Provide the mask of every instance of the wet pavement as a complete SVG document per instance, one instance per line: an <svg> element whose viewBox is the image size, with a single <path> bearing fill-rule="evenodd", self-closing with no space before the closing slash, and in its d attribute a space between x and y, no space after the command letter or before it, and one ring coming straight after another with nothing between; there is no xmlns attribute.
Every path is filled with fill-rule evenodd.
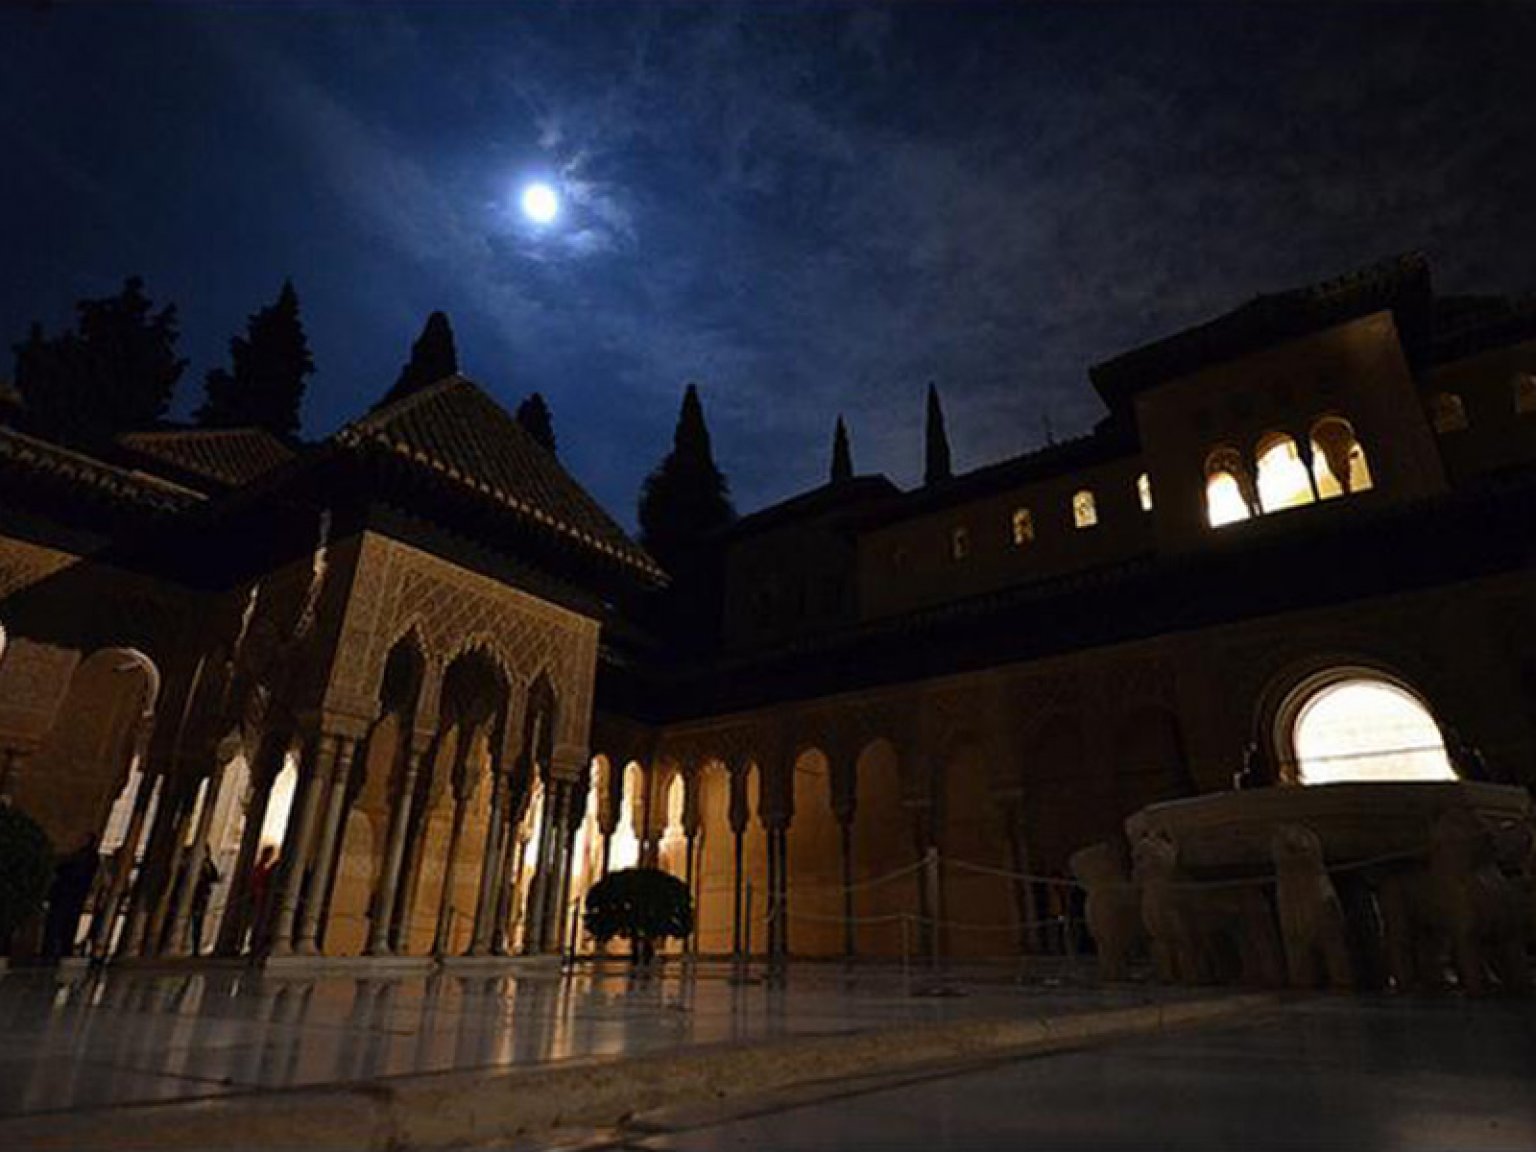
<svg viewBox="0 0 1536 1152"><path fill-rule="evenodd" d="M991 1068L854 1094L801 1107L770 1107L748 1118L658 1135L637 1134L603 1146L650 1152L717 1152L748 1148L784 1150L879 1149L883 1152L954 1152L1015 1148L1063 1150L1178 1149L1327 1149L1405 1152L1527 1152L1536 1147L1536 1002L1337 998L1296 1004L1247 1026L1213 1028L1128 1040L1084 1051L1041 1056Z"/></svg>
<svg viewBox="0 0 1536 1152"><path fill-rule="evenodd" d="M13 970L0 979L0 1115L207 1096L257 1089L342 1082L398 1074L636 1054L698 1044L859 1031L908 1023L994 1016L1044 1015L1173 999L1180 994L1151 988L1104 990L1021 983L1009 969L952 973L944 989L957 995L917 996L898 970L860 970L850 976L835 966L796 966L784 988L731 982L729 966L699 966L690 977L678 969L636 985L619 966L610 974L579 973L566 978L543 962L514 962L492 973L368 979L348 975L270 976L249 969L189 968L180 972L111 970L98 974Z"/></svg>

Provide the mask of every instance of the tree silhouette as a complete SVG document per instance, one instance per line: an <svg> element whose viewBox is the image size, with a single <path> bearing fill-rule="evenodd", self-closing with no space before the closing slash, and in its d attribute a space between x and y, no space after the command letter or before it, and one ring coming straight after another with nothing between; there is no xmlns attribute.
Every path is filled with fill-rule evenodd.
<svg viewBox="0 0 1536 1152"><path fill-rule="evenodd" d="M632 963L649 963L657 940L667 938L685 940L692 931L694 921L691 895L685 883L667 872L651 868L631 868L612 872L596 883L587 893L584 924L589 934L601 944L618 937L630 941Z"/></svg>
<svg viewBox="0 0 1536 1152"><path fill-rule="evenodd" d="M837 484L852 480L854 473L848 434L843 418L839 414L835 426L830 474L830 483Z"/></svg>
<svg viewBox="0 0 1536 1152"><path fill-rule="evenodd" d="M713 460L710 438L695 384L687 385L675 431L672 450L645 480L638 509L642 543L669 572L687 562L691 554L706 537L731 523L735 517L727 481Z"/></svg>
<svg viewBox="0 0 1536 1152"><path fill-rule="evenodd" d="M557 450L557 443L550 410L541 393L534 392L520 403L515 413L515 419L534 440L554 455Z"/></svg>
<svg viewBox="0 0 1536 1152"><path fill-rule="evenodd" d="M459 371L459 367L454 335L447 314L435 310L429 315L419 336L412 344L410 358L403 367L398 378L381 403L387 404L411 394Z"/></svg>
<svg viewBox="0 0 1536 1152"><path fill-rule="evenodd" d="M942 409L936 387L931 381L928 386L927 398L925 458L925 484L929 485L952 478L951 457Z"/></svg>
<svg viewBox="0 0 1536 1152"><path fill-rule="evenodd" d="M78 302L76 328L49 338L35 322L26 340L15 346L15 385L25 402L25 425L42 436L88 446L108 441L119 433L150 426L164 416L187 361L174 354L179 333L176 308L171 303L156 311L139 277L129 277L118 295Z"/></svg>
<svg viewBox="0 0 1536 1152"><path fill-rule="evenodd" d="M315 369L299 313L299 301L291 280L285 280L275 302L249 316L245 335L230 339L231 370L217 368L206 374L204 402L195 415L200 424L210 427L261 427L281 437L293 437L298 433L300 408L308 377Z"/></svg>

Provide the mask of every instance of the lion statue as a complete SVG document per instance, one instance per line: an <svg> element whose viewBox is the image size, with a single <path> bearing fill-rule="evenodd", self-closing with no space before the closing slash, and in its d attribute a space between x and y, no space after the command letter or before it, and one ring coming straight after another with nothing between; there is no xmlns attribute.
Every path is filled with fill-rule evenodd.
<svg viewBox="0 0 1536 1152"><path fill-rule="evenodd" d="M1246 983L1272 987L1281 983L1280 951L1268 903L1256 885L1192 884L1179 867L1176 843L1164 832L1152 832L1140 838L1133 851L1133 875L1142 888L1141 908L1159 978L1167 982L1210 983L1240 978Z"/></svg>
<svg viewBox="0 0 1536 1152"><path fill-rule="evenodd" d="M1145 939L1139 890L1130 878L1123 848L1116 844L1098 843L1075 852L1069 859L1069 867L1086 892L1085 918L1096 947L1099 979L1105 983L1127 979L1129 961Z"/></svg>
<svg viewBox="0 0 1536 1152"><path fill-rule="evenodd" d="M1528 991L1531 979L1525 949L1525 928L1520 887L1500 871L1492 832L1468 809L1456 808L1444 813L1436 822L1427 861L1387 872L1377 885L1383 915L1391 973L1399 991L1437 982L1448 958L1464 991L1476 995L1490 990L1490 976L1506 992Z"/></svg>
<svg viewBox="0 0 1536 1152"><path fill-rule="evenodd" d="M1325 975L1328 986L1338 990L1354 987L1353 968L1348 950L1346 917L1337 893L1325 867L1322 843L1316 832L1304 825L1291 823L1277 826L1271 836L1270 851L1276 870L1276 902L1289 984L1294 988L1316 988L1320 975Z"/></svg>

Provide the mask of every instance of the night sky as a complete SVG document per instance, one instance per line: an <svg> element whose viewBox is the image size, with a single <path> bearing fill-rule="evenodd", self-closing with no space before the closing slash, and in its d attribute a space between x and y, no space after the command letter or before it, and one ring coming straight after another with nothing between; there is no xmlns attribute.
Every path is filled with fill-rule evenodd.
<svg viewBox="0 0 1536 1152"><path fill-rule="evenodd" d="M1442 292L1536 290L1536 7L1119 6L566 4L270 5L156 7L14 6L0 12L0 335L13 344L34 318L59 328L79 296L111 293L130 272L181 309L186 372L176 412L189 413L232 333L292 275L318 364L306 403L306 434L323 436L387 390L428 310L450 312L464 370L510 405L533 389L550 399L566 465L628 524L641 478L667 449L683 382L699 381L721 462L744 512L823 481L834 416L847 415L857 467L909 484L920 478L924 382L939 381L960 470L1088 429L1102 413L1085 376L1089 365L1268 291L1327 277L1389 253L1427 250ZM541 230L519 214L519 191L542 177L565 197L561 218Z"/></svg>

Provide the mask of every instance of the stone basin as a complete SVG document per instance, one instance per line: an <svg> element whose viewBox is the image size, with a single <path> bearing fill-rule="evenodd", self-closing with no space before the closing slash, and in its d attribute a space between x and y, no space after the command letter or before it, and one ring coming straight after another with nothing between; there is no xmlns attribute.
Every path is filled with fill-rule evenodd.
<svg viewBox="0 0 1536 1152"><path fill-rule="evenodd" d="M1131 844L1151 831L1165 832L1178 844L1180 863L1193 878L1215 878L1267 873L1272 870L1269 843L1274 826L1284 823L1302 823L1316 832L1323 842L1327 863L1337 865L1428 848L1435 820L1449 808L1467 807L1493 825L1529 818L1532 811L1531 795L1522 787L1460 781L1454 782L1372 782L1282 786L1214 794L1147 806L1124 821Z"/></svg>

